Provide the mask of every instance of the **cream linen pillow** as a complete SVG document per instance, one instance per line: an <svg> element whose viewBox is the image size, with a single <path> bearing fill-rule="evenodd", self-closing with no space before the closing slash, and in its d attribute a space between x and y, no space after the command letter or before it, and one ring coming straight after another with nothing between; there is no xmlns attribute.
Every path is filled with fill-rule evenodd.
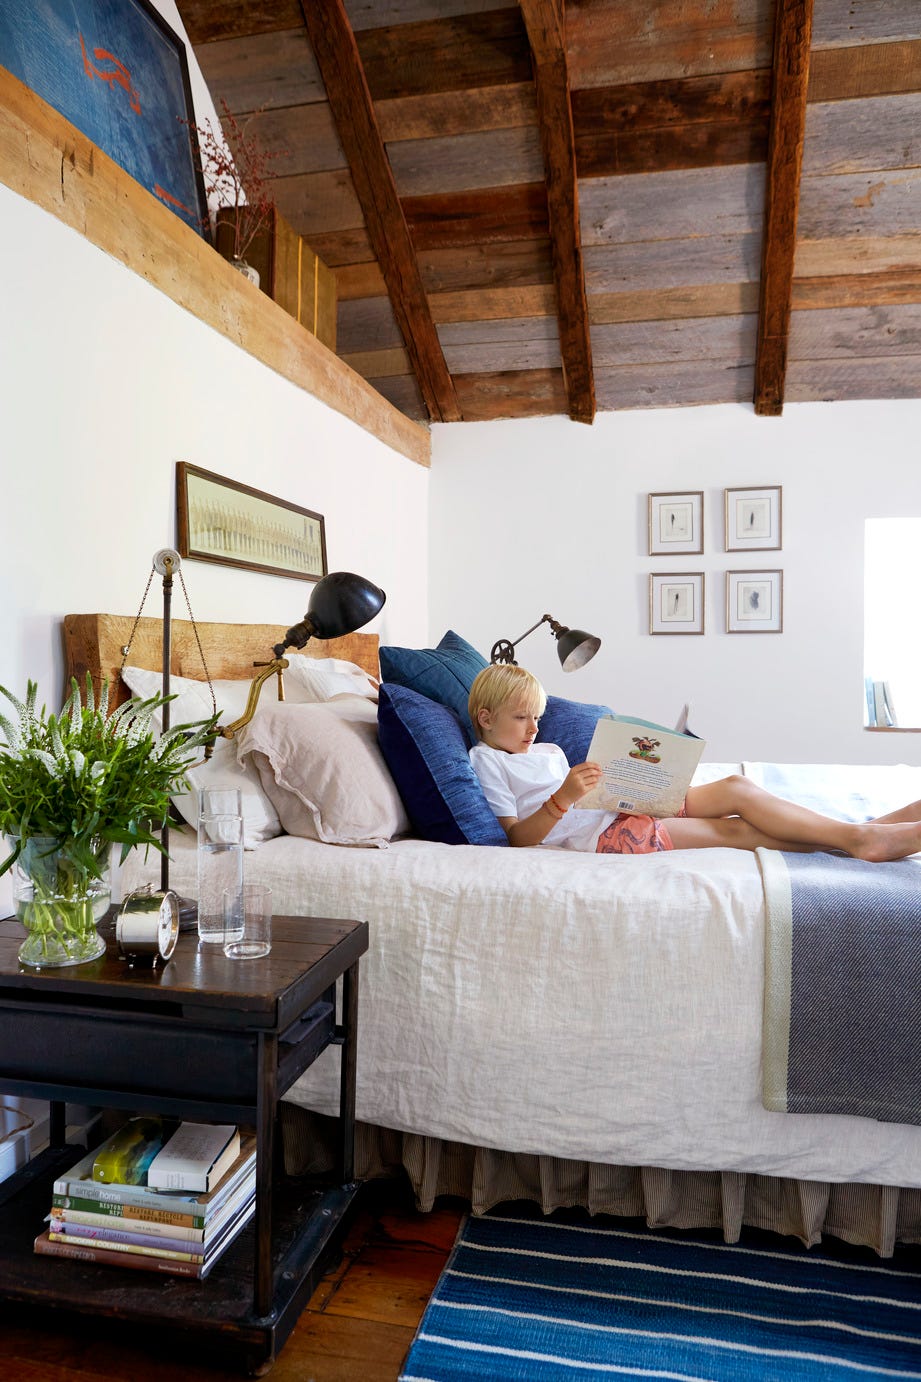
<svg viewBox="0 0 921 1382"><path fill-rule="evenodd" d="M173 797L173 803L186 822L197 828L200 790L210 787L240 788L244 826L244 846L251 848L282 833L282 827L272 802L263 790L258 774L251 764L241 765L237 759L236 744L228 739L217 738L211 759L190 769L187 776L193 790ZM207 683L171 674L169 691L177 697L170 702L170 726L209 718L214 711ZM213 686L222 723L229 723L240 716L245 708L250 683L246 681L214 681ZM129 666L122 669L122 679L133 694L144 699L160 694L162 687L162 673ZM156 712L152 722L157 733L162 729L162 713Z"/></svg>
<svg viewBox="0 0 921 1382"><path fill-rule="evenodd" d="M240 733L239 760L253 763L286 833L334 844L358 846L385 847L391 838L409 831L409 820L378 745L376 707L370 700L352 695L324 704L272 703L260 708L252 722Z"/></svg>

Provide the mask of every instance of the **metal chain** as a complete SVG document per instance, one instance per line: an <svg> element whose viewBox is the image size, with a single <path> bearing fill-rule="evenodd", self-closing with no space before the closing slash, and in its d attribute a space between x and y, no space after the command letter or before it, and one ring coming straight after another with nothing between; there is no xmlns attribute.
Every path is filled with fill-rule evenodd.
<svg viewBox="0 0 921 1382"><path fill-rule="evenodd" d="M123 656L119 671L120 676L126 664L132 643L134 639L147 596L153 579L154 569L151 569L131 631L126 645L123 646L122 651Z"/></svg>
<svg viewBox="0 0 921 1382"><path fill-rule="evenodd" d="M205 657L197 625L192 611L189 597L182 573L181 566L177 566L177 574L184 598L210 693L214 716L218 714L215 694ZM119 670L120 676L127 663L128 657L156 570L152 567L126 644L122 649L123 655Z"/></svg>
<svg viewBox="0 0 921 1382"><path fill-rule="evenodd" d="M218 714L215 695L210 675L208 670L198 629L191 607L181 568L177 572L195 638L212 701L213 712L214 716Z"/></svg>

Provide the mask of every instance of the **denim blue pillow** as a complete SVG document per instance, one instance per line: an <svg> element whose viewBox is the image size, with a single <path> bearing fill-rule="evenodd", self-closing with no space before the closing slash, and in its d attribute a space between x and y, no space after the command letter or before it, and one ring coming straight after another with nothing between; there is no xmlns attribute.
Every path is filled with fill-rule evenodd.
<svg viewBox="0 0 921 1382"><path fill-rule="evenodd" d="M557 744L564 752L571 767L586 760L595 725L599 718L612 716L613 712L607 706L576 702L554 696L548 696L545 710L540 720L537 741Z"/></svg>
<svg viewBox="0 0 921 1382"><path fill-rule="evenodd" d="M378 733L381 749L416 833L424 839L451 844L509 845L504 831L489 806L468 758L469 744L458 716L450 709L404 686L383 683L379 688Z"/></svg>
<svg viewBox="0 0 921 1382"><path fill-rule="evenodd" d="M381 645L379 655L382 681L408 688L454 711L473 740L467 709L469 690L478 672L488 665L486 659L459 635L449 629L434 649L416 649Z"/></svg>

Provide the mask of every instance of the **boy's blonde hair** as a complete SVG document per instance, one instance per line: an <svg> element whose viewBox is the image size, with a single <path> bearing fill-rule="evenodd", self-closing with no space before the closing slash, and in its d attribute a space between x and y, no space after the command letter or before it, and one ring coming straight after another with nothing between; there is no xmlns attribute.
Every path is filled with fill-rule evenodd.
<svg viewBox="0 0 921 1382"><path fill-rule="evenodd" d="M538 717L543 713L546 703L546 694L538 679L525 669L515 664L500 664L490 666L480 671L471 686L468 702L468 713L477 737L482 737L478 716L481 708L493 713L511 702Z"/></svg>

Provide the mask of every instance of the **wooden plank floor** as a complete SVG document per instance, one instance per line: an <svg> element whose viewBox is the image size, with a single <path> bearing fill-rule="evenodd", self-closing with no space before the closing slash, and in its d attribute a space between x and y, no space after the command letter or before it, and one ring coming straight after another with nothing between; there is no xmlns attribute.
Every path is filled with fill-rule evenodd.
<svg viewBox="0 0 921 1382"><path fill-rule="evenodd" d="M404 1181L372 1184L345 1241L342 1259L322 1280L270 1373L271 1382L395 1382L429 1297L451 1249L466 1207L459 1201L444 1202L429 1214L417 1213ZM201 1360L186 1361L177 1349L150 1337L129 1340L104 1322L93 1319L65 1323L50 1311L27 1311L9 1306L0 1308L0 1376L14 1382L232 1382L243 1375Z"/></svg>

